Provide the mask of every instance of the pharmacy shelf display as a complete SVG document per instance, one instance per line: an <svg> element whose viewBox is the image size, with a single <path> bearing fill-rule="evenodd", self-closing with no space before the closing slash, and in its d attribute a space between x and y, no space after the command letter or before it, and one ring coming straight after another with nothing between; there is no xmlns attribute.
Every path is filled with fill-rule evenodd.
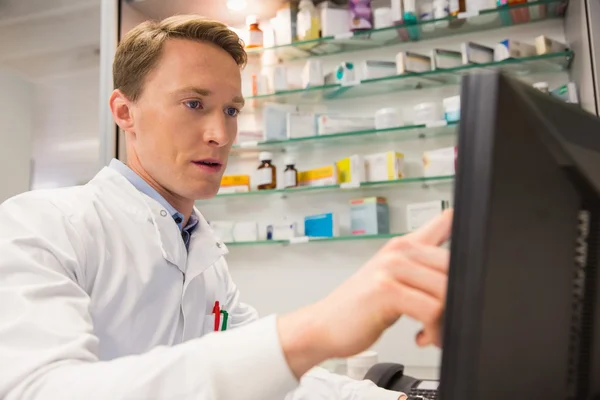
<svg viewBox="0 0 600 400"><path fill-rule="evenodd" d="M460 84L463 75L474 70L500 70L508 74L520 77L544 73L562 72L569 69L574 56L572 51L546 54L522 58L512 58L500 61L481 64L469 64L454 68L441 70L435 70L419 73L410 73L381 78L364 80L355 85L349 86L344 86L340 84L331 84L303 89L295 89L266 94L246 97L248 108L259 108L268 103L285 103L301 105L315 104L332 100L358 98L429 88Z"/></svg>
<svg viewBox="0 0 600 400"><path fill-rule="evenodd" d="M444 120L427 124L415 125L410 125L386 129L378 129L353 131L334 134L304 137L285 140L276 140L255 142L247 141L243 142L239 145L235 145L232 151L231 155L254 154L260 151L282 152L295 151L310 151L320 147L337 146L347 146L361 144L371 144L379 142L398 142L419 139L434 138L455 135L457 123L449 123Z"/></svg>
<svg viewBox="0 0 600 400"><path fill-rule="evenodd" d="M378 29L345 33L338 35L266 48L251 49L247 50L250 55L274 51L281 60L288 61L363 50L386 46L397 45L402 43L435 39L460 34L479 32L517 25L533 23L564 16L568 0L541 0L508 6L504 6L475 13L464 13L457 16L416 22Z"/></svg>
<svg viewBox="0 0 600 400"><path fill-rule="evenodd" d="M328 238L298 237L291 240L268 240L244 242L230 242L226 243L227 247L236 246L246 246L269 245L289 245L313 243L322 243L343 242L369 240L386 240L405 235L405 233L396 233L392 234L368 235L337 236Z"/></svg>
<svg viewBox="0 0 600 400"><path fill-rule="evenodd" d="M426 187L436 184L447 183L452 183L454 179L454 175L449 176L413 177L395 180L356 183L358 184L349 183L338 185L314 186L308 186L284 189L262 190L254 190L246 192L230 193L220 194L209 200L201 200L197 201L198 206L207 201L213 202L220 199L260 196L279 195L282 197L304 194L313 194L352 191L366 189L379 189L389 187L420 184Z"/></svg>

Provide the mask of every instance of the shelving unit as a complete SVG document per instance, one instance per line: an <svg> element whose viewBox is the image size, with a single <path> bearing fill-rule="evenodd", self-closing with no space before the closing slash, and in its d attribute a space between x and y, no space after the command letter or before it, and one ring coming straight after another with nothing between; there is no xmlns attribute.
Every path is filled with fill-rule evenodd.
<svg viewBox="0 0 600 400"><path fill-rule="evenodd" d="M284 140L278 140L255 142L244 142L233 147L231 155L238 155L248 153L255 153L260 151L285 152L292 150L299 151L309 151L321 147L327 147L343 145L353 145L367 143L385 142L392 141L398 142L419 139L433 138L454 135L456 130L457 123L448 123L445 121L441 121L431 124L409 125L395 128L352 131L326 135L314 136Z"/></svg>
<svg viewBox="0 0 600 400"><path fill-rule="evenodd" d="M291 44L248 50L249 55L259 55L265 52L274 51L279 59L288 61L358 51L379 47L391 46L409 42L429 40L462 34L488 31L500 28L524 24L528 24L563 17L568 1L563 0L542 0L481 11L476 14L463 14L456 17L449 17L390 27L354 32L312 40L295 42Z"/></svg>
<svg viewBox="0 0 600 400"><path fill-rule="evenodd" d="M215 222L256 222L260 232L257 241L228 243L228 261L236 283L247 299L263 313L286 312L326 295L370 259L386 241L413 229L406 211L409 204L437 201L452 201L455 176L423 177L423 152L454 145L459 124L433 121L426 125L413 123L415 105L458 95L461 78L472 71L498 69L529 82L546 81L553 88L571 81L570 68L578 64L580 55L575 50L428 72L364 80L353 86L334 84L245 97L247 105L240 116L240 131L256 133L262 129L265 103L298 105L299 112L365 116L372 116L381 108L395 108L405 126L388 129L369 129L282 140L244 142L233 147L227 170L229 174L252 174L258 166L258 152L272 151L280 185L286 156L294 156L299 171L325 166L352 155L364 155L395 150L405 155L407 179L366 183L358 185L337 185L227 194L197 203L200 210ZM562 0L538 0L469 15L352 33L269 48L251 50L244 82L251 82L251 76L273 71L271 59L278 58L286 71L290 88L300 88L302 69L307 60L318 59L326 73L334 70L343 62L353 62L356 66L366 60L393 61L398 52L405 50L427 55L433 48L459 50L461 43L470 41L492 47L502 40L511 39L532 44L535 37L543 34L566 43L563 20L568 1ZM421 326L405 319L384 336L375 350L406 365L434 367L439 365L439 352L431 349L423 350L410 345ZM352 235L349 209L352 200L372 196L386 197L389 207L391 235ZM333 212L339 221L339 236L330 238L312 238L302 237L281 241L265 240L267 223L296 222L301 227L305 216ZM247 86L243 93L250 93L253 88ZM225 232L229 240L236 236Z"/></svg>
<svg viewBox="0 0 600 400"><path fill-rule="evenodd" d="M231 242L225 244L229 247L246 246L279 245L292 245L297 244L320 243L350 242L355 241L378 240L386 240L404 235L407 233L397 233L393 234L367 235L340 236L329 238L311 238L305 237L295 238L295 240L269 240L246 242Z"/></svg>
<svg viewBox="0 0 600 400"><path fill-rule="evenodd" d="M300 194L311 194L328 193L339 191L347 191L371 188L382 188L396 186L420 184L427 186L446 182L450 182L454 180L454 176L436 176L434 177L422 177L406 178L398 180L394 180L373 182L364 182L357 185L346 185L348 184L336 185L301 187L285 189L263 190L260 191L256 190L247 192L220 194L216 196L216 199L257 196L281 195L284 197ZM203 200L197 203L202 204Z"/></svg>
<svg viewBox="0 0 600 400"><path fill-rule="evenodd" d="M287 103L303 105L320 103L324 101L339 100L373 96L450 85L458 85L464 73L470 72L474 70L499 69L506 73L521 77L535 74L560 72L568 69L574 56L574 52L565 52L521 58L513 58L501 61L482 64L465 65L451 69L429 71L421 73L413 73L375 79L363 80L359 84L351 86L343 86L339 84L331 84L322 86L282 91L274 93L247 97L247 107L252 108L260 108L266 103Z"/></svg>

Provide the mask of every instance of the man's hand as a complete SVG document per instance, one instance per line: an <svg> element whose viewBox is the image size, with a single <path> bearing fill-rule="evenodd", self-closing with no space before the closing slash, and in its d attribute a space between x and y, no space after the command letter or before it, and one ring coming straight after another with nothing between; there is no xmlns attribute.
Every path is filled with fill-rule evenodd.
<svg viewBox="0 0 600 400"><path fill-rule="evenodd" d="M281 343L290 368L299 377L315 365L329 358L351 356L367 349L380 337L383 332L397 321L400 316L407 315L424 323L424 329L416 338L418 345L440 344L441 319L446 297L449 251L438 247L450 239L453 211L447 211L426 226L408 235L390 240L384 247L353 276L326 298L315 304L279 318L278 326Z"/></svg>

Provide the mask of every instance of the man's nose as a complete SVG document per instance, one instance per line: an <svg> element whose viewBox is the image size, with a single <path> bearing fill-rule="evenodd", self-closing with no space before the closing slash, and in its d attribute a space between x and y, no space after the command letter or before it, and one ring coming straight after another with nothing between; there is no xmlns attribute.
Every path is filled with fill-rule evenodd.
<svg viewBox="0 0 600 400"><path fill-rule="evenodd" d="M229 137L226 120L226 116L221 112L215 112L211 117L208 126L206 126L204 131L203 136L204 141L210 145L218 147L222 147L227 145L231 139Z"/></svg>

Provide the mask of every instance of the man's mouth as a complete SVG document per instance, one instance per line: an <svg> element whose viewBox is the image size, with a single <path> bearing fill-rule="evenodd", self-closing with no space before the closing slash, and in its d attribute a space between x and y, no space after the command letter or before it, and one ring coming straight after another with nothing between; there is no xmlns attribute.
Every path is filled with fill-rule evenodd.
<svg viewBox="0 0 600 400"><path fill-rule="evenodd" d="M193 164L197 166L203 170L207 172L219 172L223 166L223 165L220 161L213 159L204 159L206 160L202 160L192 161Z"/></svg>

